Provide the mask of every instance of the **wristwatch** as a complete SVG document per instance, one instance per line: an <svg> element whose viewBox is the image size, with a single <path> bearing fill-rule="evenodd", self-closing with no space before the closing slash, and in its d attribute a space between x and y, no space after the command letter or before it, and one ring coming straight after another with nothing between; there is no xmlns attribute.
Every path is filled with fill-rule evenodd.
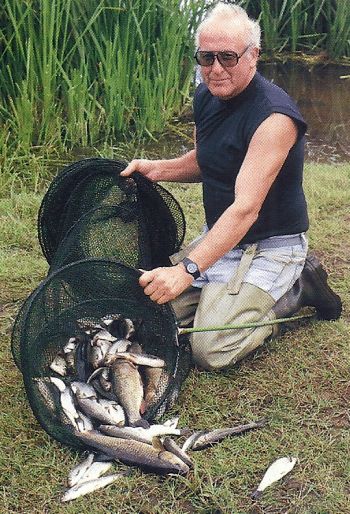
<svg viewBox="0 0 350 514"><path fill-rule="evenodd" d="M193 276L194 279L196 279L200 276L200 272L198 267L197 264L190 259L188 258L183 258L181 262L183 263L187 272L188 273Z"/></svg>

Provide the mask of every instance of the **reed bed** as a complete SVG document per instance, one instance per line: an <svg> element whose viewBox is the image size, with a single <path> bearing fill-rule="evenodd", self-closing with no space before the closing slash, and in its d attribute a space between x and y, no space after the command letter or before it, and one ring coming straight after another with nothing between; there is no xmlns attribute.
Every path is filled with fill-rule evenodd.
<svg viewBox="0 0 350 514"><path fill-rule="evenodd" d="M10 158L27 156L38 150L47 154L51 152L61 153L68 148L98 146L122 137L152 136L165 130L181 116L191 94L193 74L193 34L204 12L214 2L203 0L93 0L86 2L75 0L4 0L0 10L0 167ZM333 60L350 59L350 2L338 0L246 0L238 2L254 17L260 20L263 31L263 52L276 55L284 51L322 53Z"/></svg>

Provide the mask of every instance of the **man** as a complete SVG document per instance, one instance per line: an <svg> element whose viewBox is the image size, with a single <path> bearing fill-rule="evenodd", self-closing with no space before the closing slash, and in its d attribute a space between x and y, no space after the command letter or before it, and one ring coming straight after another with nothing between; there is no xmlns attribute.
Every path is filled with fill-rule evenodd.
<svg viewBox="0 0 350 514"><path fill-rule="evenodd" d="M326 283L327 275L313 256L307 256L307 241L305 233L308 228L307 208L302 187L303 149L306 124L294 103L285 92L262 77L256 70L260 45L260 28L240 6L219 2L199 27L196 36L197 50L196 59L201 68L204 84L199 85L194 96L195 148L180 158L154 161L142 159L132 161L121 175L127 176L137 170L153 181L202 182L207 225L201 238L178 256L176 265L144 272L140 278L145 294L160 304L171 301L181 323L185 325L194 320L194 326L226 325L264 321L289 316L304 306L314 306L321 319L337 319L341 312L341 301ZM263 342L274 331L271 325L239 330L193 333L191 340L194 362L208 370L220 369L231 366Z"/></svg>

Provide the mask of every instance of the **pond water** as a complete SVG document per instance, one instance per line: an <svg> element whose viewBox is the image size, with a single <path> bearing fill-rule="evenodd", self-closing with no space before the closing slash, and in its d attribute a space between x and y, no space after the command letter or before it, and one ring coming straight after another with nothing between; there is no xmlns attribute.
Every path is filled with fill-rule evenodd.
<svg viewBox="0 0 350 514"><path fill-rule="evenodd" d="M308 125L308 131L306 137L306 159L321 162L329 162L350 161L350 66L328 65L317 64L311 67L295 62L266 64L260 61L258 69L264 76L286 90L297 104Z"/></svg>

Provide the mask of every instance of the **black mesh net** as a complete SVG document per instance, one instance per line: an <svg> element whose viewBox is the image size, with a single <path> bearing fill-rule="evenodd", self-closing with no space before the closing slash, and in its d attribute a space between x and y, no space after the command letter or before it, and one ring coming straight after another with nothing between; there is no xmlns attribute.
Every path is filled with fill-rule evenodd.
<svg viewBox="0 0 350 514"><path fill-rule="evenodd" d="M185 233L185 222L182 210L175 198L163 187L152 182L138 173L134 173L132 177L124 178L119 175L126 166L126 162L107 159L86 159L73 164L65 168L55 177L42 201L38 218L38 234L43 253L49 263L56 269L65 262L71 252L71 259L90 257L102 257L120 259L120 253L128 245L128 255L123 257L123 262L145 269L151 269L158 266L169 265L169 256L180 249ZM64 257L56 250L65 238ZM81 249L82 255L78 256L76 246ZM56 262L52 262L56 255Z"/></svg>
<svg viewBox="0 0 350 514"><path fill-rule="evenodd" d="M67 167L54 179L41 205L38 222L39 239L45 256L50 264L48 276L27 299L17 317L12 334L12 351L15 361L22 373L30 405L38 421L48 433L61 442L82 449L82 443L74 435L74 429L80 429L78 423L84 423L84 417L73 398L73 414L63 409L63 401L72 395L70 384L74 382L90 383L92 372L102 373L93 382L99 400L117 401L116 395L107 388L112 371L105 363L100 370L91 356L101 341L94 347L93 338L101 330L110 337L107 347L116 339L128 340L128 345L137 345L140 353L160 358L164 363L159 372L157 380L152 382L140 371L146 399L146 389L152 384L153 392L143 404L143 419L150 421L159 418L176 400L181 386L189 371L191 363L190 347L187 337L178 338L176 319L170 304L160 306L146 296L138 281L141 272L137 268L149 269L156 266L169 264L169 255L179 249L183 239L185 227L182 210L174 198L163 188L138 175L125 179L118 176L127 163L102 159L88 159ZM125 320L133 326L133 333L129 341L126 335L110 330L106 320ZM101 422L93 418L88 421L95 429Z"/></svg>

